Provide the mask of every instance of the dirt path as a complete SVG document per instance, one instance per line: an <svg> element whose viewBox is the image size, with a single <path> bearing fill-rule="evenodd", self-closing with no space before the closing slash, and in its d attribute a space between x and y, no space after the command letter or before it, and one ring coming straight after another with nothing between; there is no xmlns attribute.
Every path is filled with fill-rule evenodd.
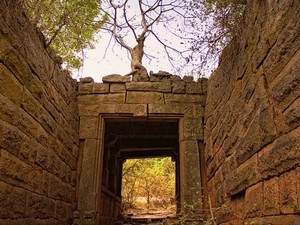
<svg viewBox="0 0 300 225"><path fill-rule="evenodd" d="M174 210L170 210L166 209L167 210L138 210L132 211L127 215L125 220L124 221L123 225L141 225L145 224L150 225L154 225L161 224L162 220L166 218L171 218L175 216L176 214Z"/></svg>

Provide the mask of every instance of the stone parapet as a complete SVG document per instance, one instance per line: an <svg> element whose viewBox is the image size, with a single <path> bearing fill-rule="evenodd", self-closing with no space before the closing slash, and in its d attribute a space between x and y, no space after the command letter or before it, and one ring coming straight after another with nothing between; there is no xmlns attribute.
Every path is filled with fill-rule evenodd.
<svg viewBox="0 0 300 225"><path fill-rule="evenodd" d="M179 78L175 75L176 79L172 79L172 75L167 76L169 77L158 78L154 81L144 82L136 82L128 80L127 76L115 75L109 75L108 78L103 78L106 83L95 83L92 78L85 78L80 80L79 85L79 104L83 104L95 101L101 103L118 103L141 104L163 104L180 103L178 104L187 103L195 103L204 106L206 101L207 83L207 78L199 79L195 82L192 77Z"/></svg>

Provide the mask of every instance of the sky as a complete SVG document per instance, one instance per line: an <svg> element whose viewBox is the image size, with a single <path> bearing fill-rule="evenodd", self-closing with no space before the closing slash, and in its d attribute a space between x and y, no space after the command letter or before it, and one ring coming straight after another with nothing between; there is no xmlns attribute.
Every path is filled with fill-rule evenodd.
<svg viewBox="0 0 300 225"><path fill-rule="evenodd" d="M84 53L84 58L83 67L78 70L72 70L73 78L78 79L84 77L92 77L95 82L102 82L102 77L111 74L118 74L123 75L128 74L131 70L129 52L124 48L117 44L114 40L110 42L111 34L100 32L98 36L98 41L95 45L95 49L85 50ZM177 60L176 66L183 65L183 72L177 72L170 63L163 45L156 40L154 36L150 35L146 37L144 52L148 54L143 56L143 64L149 73L150 71L157 72L160 70L168 72L175 75L194 75L190 73L190 69L186 63L185 59L173 53L171 57ZM173 35L171 31L173 31L178 27L178 23L182 23L182 21L175 21L175 19L169 22L168 27L170 31L168 31L164 28L164 24L159 22L154 24L153 29L155 33L159 36L160 40L181 51L183 51L189 48L187 45L183 44L183 39ZM130 0L130 13L135 16L133 22L137 20L140 24L140 18L136 15L138 15L137 1ZM136 45L135 39L129 28L129 33L123 33L125 42L132 48Z"/></svg>
<svg viewBox="0 0 300 225"><path fill-rule="evenodd" d="M78 70L72 70L73 77L78 79L84 77L92 77L95 82L102 82L102 77L108 75L112 74L116 74L125 75L131 71L130 64L130 58L127 50L117 45L109 47L105 54L107 44L108 45L110 36L107 34L101 34L101 37L96 45L94 49L85 50L84 62L83 67ZM169 72L172 72L173 69L168 60L166 56L162 56L164 53L164 49L155 42L155 40L147 40L145 48L146 53L147 51L155 46L156 53L158 58L150 61L144 56L143 61L144 66L146 67L149 73L150 71L157 72L161 70ZM131 45L134 46L135 43Z"/></svg>

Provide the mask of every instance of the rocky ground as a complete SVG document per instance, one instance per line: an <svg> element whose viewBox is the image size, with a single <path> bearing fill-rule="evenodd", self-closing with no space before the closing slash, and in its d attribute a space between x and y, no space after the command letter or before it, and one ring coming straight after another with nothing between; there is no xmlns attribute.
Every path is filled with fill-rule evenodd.
<svg viewBox="0 0 300 225"><path fill-rule="evenodd" d="M188 225L203 225L203 220L198 218L193 218L195 219L189 218L190 219L184 218L179 218L174 210L167 209L165 210L140 210L132 211L125 216L123 220L117 221L118 222L114 225L179 225L183 224Z"/></svg>
<svg viewBox="0 0 300 225"><path fill-rule="evenodd" d="M176 215L175 211L171 209L166 209L162 210L129 210L125 216L123 221L119 221L119 224L127 225L138 224L148 224L152 225L157 224L163 224L163 221L167 218L174 218Z"/></svg>

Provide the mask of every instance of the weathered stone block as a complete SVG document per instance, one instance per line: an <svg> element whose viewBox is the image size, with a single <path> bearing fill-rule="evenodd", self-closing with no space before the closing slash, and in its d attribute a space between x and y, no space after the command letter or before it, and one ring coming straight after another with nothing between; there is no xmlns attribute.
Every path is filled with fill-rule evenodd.
<svg viewBox="0 0 300 225"><path fill-rule="evenodd" d="M62 169L62 165L63 163L60 158L55 152L51 151L49 151L48 155L48 159L47 168L48 172L49 172L59 177L60 175L60 173Z"/></svg>
<svg viewBox="0 0 300 225"><path fill-rule="evenodd" d="M183 139L185 140L189 139L198 140L203 140L204 138L203 132L203 127L202 118L200 117L198 118L185 118L184 120L183 135Z"/></svg>
<svg viewBox="0 0 300 225"><path fill-rule="evenodd" d="M222 169L224 180L226 180L231 176L231 172L235 170L238 166L236 160L235 154L233 154L230 156L225 158L225 159L222 165Z"/></svg>
<svg viewBox="0 0 300 225"><path fill-rule="evenodd" d="M75 162L77 162L76 157L72 155L71 149L63 147L61 150L60 155L63 161L64 162L73 170L77 169L76 168L77 163Z"/></svg>
<svg viewBox="0 0 300 225"><path fill-rule="evenodd" d="M209 78L200 78L202 77L198 78L197 82L202 84L202 87L203 93L207 94L205 93L207 93L208 79Z"/></svg>
<svg viewBox="0 0 300 225"><path fill-rule="evenodd" d="M300 223L300 219L299 215L278 215L276 216L272 216L260 218L252 218L244 220L245 224L263 224L282 225L295 225Z"/></svg>
<svg viewBox="0 0 300 225"><path fill-rule="evenodd" d="M152 114L182 114L182 115L190 108L186 107L183 107L183 105L178 103L173 103L171 104L149 104L149 113ZM189 105L191 107L192 107L190 103Z"/></svg>
<svg viewBox="0 0 300 225"><path fill-rule="evenodd" d="M142 91L159 92L171 92L171 83L169 82L129 82L127 83L126 84L126 90L129 91Z"/></svg>
<svg viewBox="0 0 300 225"><path fill-rule="evenodd" d="M115 113L121 113L119 114L125 113L129 113L135 116L139 117L144 116L144 117L147 116L148 112L147 111L147 104L118 104L116 105L115 106Z"/></svg>
<svg viewBox="0 0 300 225"><path fill-rule="evenodd" d="M71 181L70 182L71 186L75 187L77 183L78 182L79 182L77 178L77 171L73 171L72 169L71 174Z"/></svg>
<svg viewBox="0 0 300 225"><path fill-rule="evenodd" d="M98 116L99 114L108 113L131 113L136 116L147 116L147 105L145 104L117 104L119 103L113 104L103 104L99 104L87 105L83 105L79 104L79 115L84 116L82 115L88 116L92 115L93 116Z"/></svg>
<svg viewBox="0 0 300 225"><path fill-rule="evenodd" d="M215 153L221 150L223 151L224 150L220 148L222 147L222 142L223 144L226 138L227 134L227 132L225 130L224 125L223 127L221 123L218 123L213 129L211 134L213 138L212 137L213 147L212 152Z"/></svg>
<svg viewBox="0 0 300 225"><path fill-rule="evenodd" d="M0 50L1 48L0 55L1 61L11 72L23 85L29 81L27 80L31 80L32 74L32 73L29 66L26 62L24 58L12 47L10 43L9 43L3 38L1 38L0 43Z"/></svg>
<svg viewBox="0 0 300 225"><path fill-rule="evenodd" d="M173 82L172 85L172 92L176 94L180 93L182 94L186 93L186 82L182 81L178 82Z"/></svg>
<svg viewBox="0 0 300 225"><path fill-rule="evenodd" d="M74 101L76 98L76 94L73 94L77 92L76 88L73 89L74 92L71 94L68 93L66 88L63 82L62 81L67 78L61 76L57 70L58 74L55 76L53 76L53 81L52 79L51 83L57 91L59 93L58 96L61 99L68 105L72 104L73 105L74 105Z"/></svg>
<svg viewBox="0 0 300 225"><path fill-rule="evenodd" d="M130 81L131 80L130 76L124 76L116 74L111 74L113 75L108 75L103 77L102 80L105 83L125 83Z"/></svg>
<svg viewBox="0 0 300 225"><path fill-rule="evenodd" d="M63 123L65 122L65 118L61 115L53 103L49 101L45 96L43 99L43 100L42 104L45 109L54 120L55 121L62 125L62 126L69 127L69 124L67 123Z"/></svg>
<svg viewBox="0 0 300 225"><path fill-rule="evenodd" d="M17 156L23 143L26 138L26 137L20 130L5 122L0 121L0 147L1 147L5 149L11 153Z"/></svg>
<svg viewBox="0 0 300 225"><path fill-rule="evenodd" d="M21 148L20 148L18 157L25 162L31 165L33 165L34 164L37 152L37 149L42 148L43 148L43 146L34 140L31 140L31 139L27 137L25 141L22 144Z"/></svg>
<svg viewBox="0 0 300 225"><path fill-rule="evenodd" d="M93 83L94 81L92 77L83 77L85 78L80 78L80 83L84 83L82 84L87 83Z"/></svg>
<svg viewBox="0 0 300 225"><path fill-rule="evenodd" d="M78 96L78 104L90 106L90 105L94 105L104 103L124 103L125 101L125 93L110 93L112 94L108 94L90 95L84 95Z"/></svg>
<svg viewBox="0 0 300 225"><path fill-rule="evenodd" d="M213 152L213 144L212 139L210 136L209 138L205 138L206 143L205 147L206 145L205 150L205 162L207 165L211 162L214 155Z"/></svg>
<svg viewBox="0 0 300 225"><path fill-rule="evenodd" d="M218 207L217 205L214 211L215 217L217 224L221 224L223 225L229 223L229 225L239 225L242 223L237 223L231 222L235 220L241 220L241 211L240 209L238 219L235 213L235 203L228 201L225 202L220 205ZM222 190L223 189L218 189L220 194L220 190Z"/></svg>
<svg viewBox="0 0 300 225"><path fill-rule="evenodd" d="M56 122L54 120L50 115L43 107L40 102L36 100L28 90L24 90L23 95L23 100L21 105L24 110L39 122L42 126L47 132L52 133L55 129L57 126Z"/></svg>
<svg viewBox="0 0 300 225"><path fill-rule="evenodd" d="M216 205L217 207L221 207L225 202L227 195L226 197L225 185L223 182L221 185L216 188ZM221 221L225 221L225 216L227 215L228 217L228 212L224 215L223 216L223 220ZM226 221L230 220L228 219L230 218L226 218Z"/></svg>
<svg viewBox="0 0 300 225"><path fill-rule="evenodd" d="M292 170L283 174L279 177L279 186L280 206L280 210L282 214L290 214L299 212L299 208L297 196L297 177L296 170Z"/></svg>
<svg viewBox="0 0 300 225"><path fill-rule="evenodd" d="M78 88L79 94L89 94L93 93L93 91L94 83L92 82L84 83L86 82L80 82L79 85L79 90Z"/></svg>
<svg viewBox="0 0 300 225"><path fill-rule="evenodd" d="M16 121L18 121L20 117L19 112L19 107L17 106L11 101L7 98L1 94L0 95L0 116L1 120L9 123L15 125L16 123Z"/></svg>
<svg viewBox="0 0 300 225"><path fill-rule="evenodd" d="M210 163L207 166L207 175L208 179L212 178L215 173L220 166L224 163L225 159L225 155L223 151L218 151L214 156Z"/></svg>
<svg viewBox="0 0 300 225"><path fill-rule="evenodd" d="M182 201L188 205L192 205L196 208L201 208L202 201L201 196L202 191L201 186L200 168L198 142L196 141L180 141L180 153L181 163L180 167L181 181L180 183L181 187L181 195Z"/></svg>
<svg viewBox="0 0 300 225"><path fill-rule="evenodd" d="M224 180L224 178L222 170L223 170L222 166L220 166L215 173L214 180L215 180L214 184L214 188L216 188L216 189L220 187Z"/></svg>
<svg viewBox="0 0 300 225"><path fill-rule="evenodd" d="M4 65L0 63L0 75L1 73L0 80L0 84L1 82L0 89L0 94L1 94L9 99L17 105L20 105L22 98L23 87L20 83L14 76Z"/></svg>
<svg viewBox="0 0 300 225"><path fill-rule="evenodd" d="M24 87L26 86L26 87L34 97L37 100L42 104L43 104L43 99L44 101L46 97L47 99L47 95L45 93L44 85L39 78L35 76L31 76L30 78L31 79L26 81L29 82L25 84ZM64 88L64 92L66 92L65 90Z"/></svg>
<svg viewBox="0 0 300 225"><path fill-rule="evenodd" d="M193 81L193 76L184 76L183 78L183 82L184 81L188 83L194 82Z"/></svg>
<svg viewBox="0 0 300 225"><path fill-rule="evenodd" d="M284 119L286 123L289 127L290 129L294 129L300 126L300 96L296 101L291 104L284 112L283 115L284 115Z"/></svg>
<svg viewBox="0 0 300 225"><path fill-rule="evenodd" d="M58 126L56 129L57 134L56 135L57 140L58 140L63 144L66 149L71 149L71 148L73 144L73 142L67 133L63 130L61 126Z"/></svg>
<svg viewBox="0 0 300 225"><path fill-rule="evenodd" d="M300 50L299 52L299 56L297 62L293 62L296 64L291 67L286 70L288 71L283 71L283 72L277 80L272 83L271 91L271 95L277 106L283 111L292 103L298 98L300 97L300 78L299 74L300 70L300 66L298 62L300 59Z"/></svg>
<svg viewBox="0 0 300 225"><path fill-rule="evenodd" d="M297 183L296 187L297 185L297 193L298 203L297 208L298 206L298 210L299 212L300 204L300 168L299 166L296 170L296 174L297 178L296 176Z"/></svg>
<svg viewBox="0 0 300 225"><path fill-rule="evenodd" d="M57 200L56 202L55 200L55 205L56 211L55 218L61 221L69 220L71 219L72 211L72 203L65 203L67 202Z"/></svg>
<svg viewBox="0 0 300 225"><path fill-rule="evenodd" d="M72 170L67 164L63 163L61 165L61 170L59 174L59 176L62 180L63 182L68 183L72 186L74 187L75 186L73 182L74 182L73 178L73 174L71 174L75 171L72 171Z"/></svg>
<svg viewBox="0 0 300 225"><path fill-rule="evenodd" d="M51 174L49 176L49 184L48 195L49 197L54 199L61 200L68 202L70 202L74 201L75 193L75 189L69 185L70 184L65 183L57 177Z"/></svg>
<svg viewBox="0 0 300 225"><path fill-rule="evenodd" d="M280 213L279 200L279 184L278 179L279 178L275 177L269 180L265 181L264 182L264 201L263 214L266 215L276 215Z"/></svg>
<svg viewBox="0 0 300 225"><path fill-rule="evenodd" d="M225 138L221 148L225 150L224 151L227 158L229 156L234 152L235 148L236 147L234 147L237 142L237 141L240 137L239 136L240 134L238 130L233 127L233 129L229 132L228 137ZM204 138L205 140L205 137Z"/></svg>
<svg viewBox="0 0 300 225"><path fill-rule="evenodd" d="M95 94L99 94L108 93L109 91L109 83L94 83L93 88L93 93Z"/></svg>
<svg viewBox="0 0 300 225"><path fill-rule="evenodd" d="M203 106L199 105L200 104L186 103L182 104L178 103L171 103L167 104L149 104L149 113L152 114L178 114L179 116L182 115L189 117L193 117L196 115L204 115L204 110Z"/></svg>
<svg viewBox="0 0 300 225"><path fill-rule="evenodd" d="M21 218L25 215L26 205L26 193L25 189L20 188L13 186L12 186L1 181L0 182L0 217L1 219L12 218ZM0 151L2 151L1 148ZM1 158L1 153L0 156Z"/></svg>
<svg viewBox="0 0 300 225"><path fill-rule="evenodd" d="M226 192L228 196L232 196L239 193L240 192L246 190L247 188L261 180L261 176L258 172L257 163L257 155L254 155L254 156L245 162L235 170L233 170L227 178L226 181L226 185L227 189Z"/></svg>
<svg viewBox="0 0 300 225"><path fill-rule="evenodd" d="M246 215L245 198L245 193L242 193L241 195L234 197L236 198L231 198L232 205L233 204L234 204L233 208L234 208L236 218L237 216L239 220L243 221ZM242 223L238 224L239 225Z"/></svg>
<svg viewBox="0 0 300 225"><path fill-rule="evenodd" d="M277 136L277 131L276 126L272 118L274 118L273 111L271 108L264 109L263 106L259 113L255 113L256 115L253 120L249 125L247 129L247 133L244 136L242 140L241 138L236 148L240 150L237 153L237 161L239 165L249 158L265 146L273 141Z"/></svg>
<svg viewBox="0 0 300 225"><path fill-rule="evenodd" d="M178 75L172 75L170 78L170 79L172 82L177 81L175 82L180 81L183 79Z"/></svg>
<svg viewBox="0 0 300 225"><path fill-rule="evenodd" d="M259 152L258 161L259 171L263 178L266 179L271 177L276 176L286 171L290 170L299 166L300 158L300 143L299 139L300 133L300 128L299 128L287 134L282 136L277 139L270 145L269 145Z"/></svg>
<svg viewBox="0 0 300 225"><path fill-rule="evenodd" d="M31 192L27 192L26 199L26 216L30 218L35 218L44 219L52 217L54 217L55 213L55 204L54 200L49 198L45 196L39 195Z"/></svg>
<svg viewBox="0 0 300 225"><path fill-rule="evenodd" d="M171 103L198 103L203 106L205 105L205 101L206 99L204 95L197 95L179 94L164 94L165 98L165 100L166 104Z"/></svg>
<svg viewBox="0 0 300 225"><path fill-rule="evenodd" d="M259 183L252 186L247 189L245 194L245 198L246 204L245 202L246 210L246 217L257 217L262 216L263 200L263 182L259 182Z"/></svg>
<svg viewBox="0 0 300 225"><path fill-rule="evenodd" d="M13 225L21 225L28 224L45 225L49 225L47 224L55 225L59 225L63 222L53 218L44 219L28 218L21 218L19 219L13 219L1 220L0 218L0 225L8 225L6 224Z"/></svg>
<svg viewBox="0 0 300 225"><path fill-rule="evenodd" d="M99 118L95 116L94 117L90 116L89 117L85 116L81 116L80 118L79 131L79 137L83 139L90 138L97 138L98 126L98 122Z"/></svg>
<svg viewBox="0 0 300 225"><path fill-rule="evenodd" d="M9 184L21 187L37 193L44 194L47 192L47 178L41 169L39 169L28 164L23 162L14 156L5 151L1 148L0 155L0 179L5 181Z"/></svg>
<svg viewBox="0 0 300 225"><path fill-rule="evenodd" d="M149 77L149 81L152 82L160 82L161 80L156 76L150 75Z"/></svg>
<svg viewBox="0 0 300 225"><path fill-rule="evenodd" d="M89 105L85 103L79 103L78 106L79 115L82 116L96 116L100 114L98 113L109 113L114 111L115 105L113 104L93 104Z"/></svg>
<svg viewBox="0 0 300 225"><path fill-rule="evenodd" d="M299 9L297 13L296 11L289 20L286 20L286 23L283 29L272 48L268 54L263 65L263 67L269 83L271 83L279 72L282 71L288 62L293 63L299 62L300 52L296 46L300 46L300 41L298 35L299 27L300 27L298 19L299 15ZM289 13L298 8L292 5L290 7L285 9L289 9ZM276 20L279 21L281 20Z"/></svg>
<svg viewBox="0 0 300 225"><path fill-rule="evenodd" d="M164 97L163 93L153 92L135 92L129 91L128 93L127 91L126 102L127 103L137 103L139 104L144 103L159 104L163 104L164 102Z"/></svg>
<svg viewBox="0 0 300 225"><path fill-rule="evenodd" d="M100 168L96 168L95 161L94 159L97 154L97 151L99 151L97 144L97 139L86 139L84 143L83 153L81 173L79 186L78 193L79 193L78 206L78 210L94 210L95 205L94 198L95 192L94 187L94 183L95 169L99 169Z"/></svg>
<svg viewBox="0 0 300 225"><path fill-rule="evenodd" d="M187 83L186 86L186 93L189 94L204 94L204 88L202 83L196 82L192 82L194 83Z"/></svg>
<svg viewBox="0 0 300 225"><path fill-rule="evenodd" d="M125 84L116 83L112 83L111 85L110 83L110 93L122 93L126 91L125 86Z"/></svg>

